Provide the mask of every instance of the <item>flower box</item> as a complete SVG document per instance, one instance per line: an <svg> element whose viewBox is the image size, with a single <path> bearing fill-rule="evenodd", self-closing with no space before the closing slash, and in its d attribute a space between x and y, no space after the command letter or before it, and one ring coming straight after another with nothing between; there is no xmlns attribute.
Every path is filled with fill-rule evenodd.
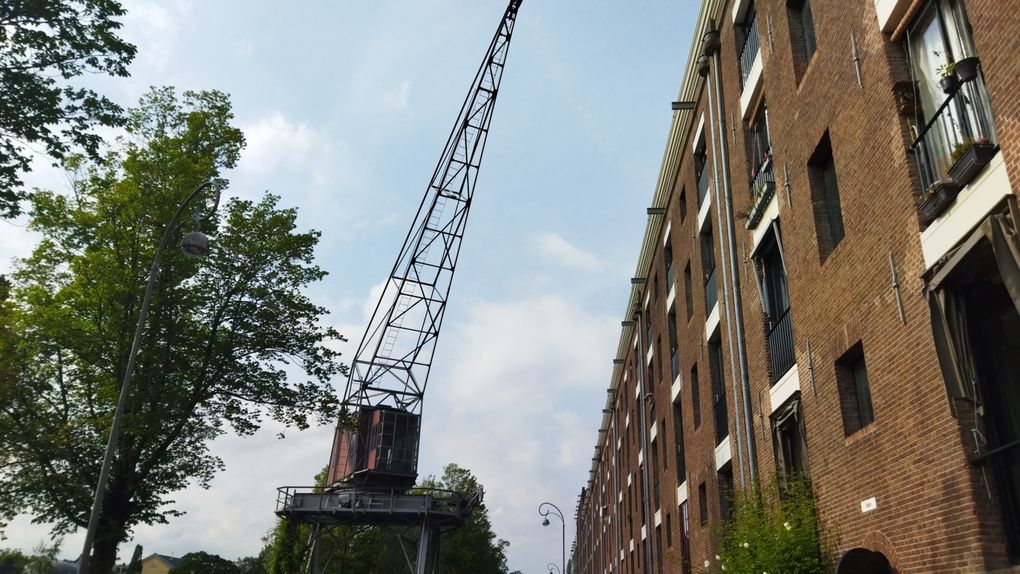
<svg viewBox="0 0 1020 574"><path fill-rule="evenodd" d="M921 214L926 223L930 223L936 220L955 200L961 186L954 181L948 181L942 180L934 183L926 190L919 208Z"/></svg>
<svg viewBox="0 0 1020 574"><path fill-rule="evenodd" d="M983 169L991 160L995 154L997 149L995 145L988 143L973 143L967 150L953 165L949 170L949 174L952 179L961 186L969 184Z"/></svg>

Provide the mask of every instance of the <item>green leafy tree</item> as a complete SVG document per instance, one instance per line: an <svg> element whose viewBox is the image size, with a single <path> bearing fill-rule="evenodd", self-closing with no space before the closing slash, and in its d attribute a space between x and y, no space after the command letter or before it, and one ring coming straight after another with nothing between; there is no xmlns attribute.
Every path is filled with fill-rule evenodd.
<svg viewBox="0 0 1020 574"><path fill-rule="evenodd" d="M400 542L401 535L412 554L420 533L419 529L393 530L381 527L347 526L326 527L320 534L319 563L322 574L345 574L355 572L366 574L404 574L407 568ZM508 570L506 554L509 543L496 537L483 502L474 508L464 527L442 533L440 548L440 566L443 574L506 574ZM270 574L300 574L307 563L311 528L282 519L267 540L267 547L263 554L268 556ZM470 471L455 464L448 464L441 478L429 477L419 487L451 490L466 494L481 491L482 487ZM321 485L325 477L325 471L316 477L316 483Z"/></svg>
<svg viewBox="0 0 1020 574"><path fill-rule="evenodd" d="M53 523L58 534L85 527L148 273L165 226L182 199L200 183L235 165L245 140L234 126L228 97L218 92L186 92L179 98L171 88L152 90L128 116L127 136L102 166L79 165L72 194L40 192L32 196L32 227L43 237L31 255L16 265L9 296L0 313L0 353L6 333L16 333L8 369L16 384L4 385L0 405L0 515L0 521L28 511L36 521ZM267 418L300 427L331 420L338 407L329 379L347 371L329 345L343 338L322 323L326 310L308 300L303 289L326 276L312 261L319 234L296 229L296 210L280 208L279 198L267 194L257 201L229 199L203 228L215 241L211 257L201 261L188 259L176 248L164 253L106 493L102 501L90 573L108 574L115 564L117 547L136 524L164 523L178 514L171 494L192 484L205 487L224 463L208 451L208 442L229 430L243 436L253 434Z"/></svg>
<svg viewBox="0 0 1020 574"><path fill-rule="evenodd" d="M28 564L30 557L24 555L21 551L14 549L0 549L0 574L23 574Z"/></svg>
<svg viewBox="0 0 1020 574"><path fill-rule="evenodd" d="M180 560L177 565L170 569L170 574L241 574L241 572L236 564L217 555L204 552L193 552L184 555Z"/></svg>
<svg viewBox="0 0 1020 574"><path fill-rule="evenodd" d="M234 563L237 567L239 574L268 574L268 569L264 561L262 556L257 556L253 557L244 557L239 559Z"/></svg>
<svg viewBox="0 0 1020 574"><path fill-rule="evenodd" d="M22 196L20 174L29 168L30 156L25 146L39 144L54 158L62 158L73 147L81 148L93 158L97 157L102 139L90 129L97 125L118 125L122 122L120 107L91 90L73 86L67 81L85 74L128 75L128 67L136 52L135 47L119 38L117 33L121 25L116 19L125 14L117 0L9 0L0 3L0 96L0 217L12 217L20 212L19 200Z"/></svg>

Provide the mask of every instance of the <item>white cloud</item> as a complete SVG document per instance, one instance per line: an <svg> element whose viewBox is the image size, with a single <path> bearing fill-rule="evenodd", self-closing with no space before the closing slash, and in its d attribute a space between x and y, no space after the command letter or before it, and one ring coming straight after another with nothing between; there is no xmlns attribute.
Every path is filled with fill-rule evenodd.
<svg viewBox="0 0 1020 574"><path fill-rule="evenodd" d="M188 0L159 1L153 0L130 0L125 3L126 14L123 27L125 39L137 45L138 51L134 67L143 69L148 73L166 70L177 55L177 46L182 25L190 19L192 12L192 2Z"/></svg>
<svg viewBox="0 0 1020 574"><path fill-rule="evenodd" d="M411 84L410 80L404 80L399 85L396 90L387 91L383 96L383 103L388 107L401 111L407 111L409 103L409 96Z"/></svg>
<svg viewBox="0 0 1020 574"><path fill-rule="evenodd" d="M247 143L238 167L239 171L246 172L259 176L266 176L282 168L296 171L309 166L318 155L317 153L325 144L324 138L306 123L292 121L276 110L263 116L251 124L242 127Z"/></svg>
<svg viewBox="0 0 1020 574"><path fill-rule="evenodd" d="M531 237L531 241L537 252L544 259L556 264L583 271L598 271L604 268L605 264L594 255L577 247L558 234L547 231L541 231L536 233Z"/></svg>

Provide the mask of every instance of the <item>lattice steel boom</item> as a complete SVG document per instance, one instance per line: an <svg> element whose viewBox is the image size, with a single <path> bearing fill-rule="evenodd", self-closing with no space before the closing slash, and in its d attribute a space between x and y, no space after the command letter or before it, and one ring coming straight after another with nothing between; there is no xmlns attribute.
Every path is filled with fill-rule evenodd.
<svg viewBox="0 0 1020 574"><path fill-rule="evenodd" d="M343 404L346 420L341 420L332 454L330 477L333 483L359 477L363 484L399 484L416 478L419 424L422 403L476 184L479 169L517 15L521 0L511 0L469 91L418 210L352 362Z"/></svg>

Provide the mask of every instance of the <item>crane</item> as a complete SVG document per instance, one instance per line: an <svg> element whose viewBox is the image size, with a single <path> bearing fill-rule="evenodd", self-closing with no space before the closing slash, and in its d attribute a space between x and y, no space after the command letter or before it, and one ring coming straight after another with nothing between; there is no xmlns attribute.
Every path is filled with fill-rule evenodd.
<svg viewBox="0 0 1020 574"><path fill-rule="evenodd" d="M352 361L330 455L325 492L320 488L280 487L276 514L314 525L314 533L323 525L346 524L421 527L414 573L425 574L436 572L439 535L443 529L460 526L480 499L480 493L429 492L425 489L411 489L417 478L422 405L475 190L479 170L521 0L510 0L466 97Z"/></svg>

